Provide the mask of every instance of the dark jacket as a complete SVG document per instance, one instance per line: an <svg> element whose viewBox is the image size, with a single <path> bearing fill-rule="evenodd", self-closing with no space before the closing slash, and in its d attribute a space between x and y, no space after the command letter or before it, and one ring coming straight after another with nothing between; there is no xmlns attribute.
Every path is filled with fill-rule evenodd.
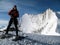
<svg viewBox="0 0 60 45"><path fill-rule="evenodd" d="M13 9L7 13L12 17L15 18L19 17L19 14L17 8L16 10Z"/></svg>

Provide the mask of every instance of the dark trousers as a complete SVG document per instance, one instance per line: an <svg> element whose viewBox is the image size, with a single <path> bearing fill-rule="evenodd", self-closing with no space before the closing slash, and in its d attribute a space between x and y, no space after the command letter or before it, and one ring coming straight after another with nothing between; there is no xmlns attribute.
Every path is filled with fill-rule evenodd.
<svg viewBox="0 0 60 45"><path fill-rule="evenodd" d="M16 36L18 36L18 28L17 24L18 26L18 22L17 18L11 18L8 25L6 32L7 35L9 30L9 29L12 24L13 23L16 29Z"/></svg>

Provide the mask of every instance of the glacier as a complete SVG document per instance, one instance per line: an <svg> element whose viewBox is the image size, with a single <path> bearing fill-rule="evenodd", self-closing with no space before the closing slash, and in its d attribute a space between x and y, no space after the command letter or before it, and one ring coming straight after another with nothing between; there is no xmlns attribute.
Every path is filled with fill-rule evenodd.
<svg viewBox="0 0 60 45"><path fill-rule="evenodd" d="M27 13L22 16L21 21L21 25L20 29L25 33L32 33L36 34L49 35L58 35L59 37L60 34L56 32L57 24L58 19L55 12L49 8L50 9L48 9L43 13L35 15L31 14L27 14Z"/></svg>

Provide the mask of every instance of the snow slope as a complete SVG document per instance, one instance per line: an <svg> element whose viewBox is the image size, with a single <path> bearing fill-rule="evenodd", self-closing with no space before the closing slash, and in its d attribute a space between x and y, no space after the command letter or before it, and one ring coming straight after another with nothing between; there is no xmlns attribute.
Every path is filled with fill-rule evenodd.
<svg viewBox="0 0 60 45"><path fill-rule="evenodd" d="M60 45L60 36L54 36L42 35L32 34L26 33L25 35L29 36L21 40L15 41L17 42L11 40L15 37L14 36L10 38L0 39L0 45ZM15 32L9 32L10 34L14 34L15 36ZM21 35L21 33L19 32L20 37ZM2 34L1 32L0 35Z"/></svg>
<svg viewBox="0 0 60 45"><path fill-rule="evenodd" d="M20 29L24 31L22 32L29 33L36 33L46 35L60 35L60 34L56 33L57 23L58 19L55 12L53 10L49 9L48 9L43 13L35 15L31 14L24 14L22 17L21 24L21 28Z"/></svg>

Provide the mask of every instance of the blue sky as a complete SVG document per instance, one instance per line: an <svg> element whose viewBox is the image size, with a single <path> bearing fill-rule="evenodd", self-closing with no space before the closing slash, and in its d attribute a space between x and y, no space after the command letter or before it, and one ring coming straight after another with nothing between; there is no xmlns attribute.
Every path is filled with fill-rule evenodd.
<svg viewBox="0 0 60 45"><path fill-rule="evenodd" d="M60 11L60 0L0 0L0 20L9 20L11 18L8 16L8 12L11 8L12 9L13 6L16 5L17 5L18 10L20 15L21 16L26 13L32 14L36 14L46 11L46 9L50 8L56 12Z"/></svg>

